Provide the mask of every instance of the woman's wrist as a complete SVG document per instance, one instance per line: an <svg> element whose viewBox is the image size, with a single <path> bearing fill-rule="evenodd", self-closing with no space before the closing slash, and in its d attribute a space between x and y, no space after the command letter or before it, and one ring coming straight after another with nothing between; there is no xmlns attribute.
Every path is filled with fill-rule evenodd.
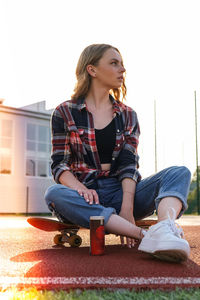
<svg viewBox="0 0 200 300"><path fill-rule="evenodd" d="M88 189L69 171L65 171L60 175L59 179L60 183L72 189L77 190L81 190Z"/></svg>
<svg viewBox="0 0 200 300"><path fill-rule="evenodd" d="M87 187L82 184L76 183L78 184L76 184L72 187L71 188L78 191L79 190L83 190L81 191L86 190L87 190Z"/></svg>

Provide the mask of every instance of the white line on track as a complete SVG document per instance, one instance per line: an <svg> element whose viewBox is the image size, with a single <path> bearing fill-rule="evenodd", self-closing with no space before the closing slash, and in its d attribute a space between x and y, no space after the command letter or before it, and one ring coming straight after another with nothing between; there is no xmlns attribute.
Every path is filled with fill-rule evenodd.
<svg viewBox="0 0 200 300"><path fill-rule="evenodd" d="M30 278L22 277L0 277L0 288L4 289L12 286L25 285L23 286L30 285L39 285L40 287L45 286L51 286L52 288L55 286L66 287L70 286L76 287L83 286L87 287L94 286L98 287L99 286L108 286L108 285L112 287L117 286L123 287L128 285L129 286L136 285L140 286L151 285L163 285L161 286L170 285L182 285L180 286L187 285L196 285L200 286L200 277L152 277L148 278L142 277L131 277L133 278L125 277L28 277Z"/></svg>

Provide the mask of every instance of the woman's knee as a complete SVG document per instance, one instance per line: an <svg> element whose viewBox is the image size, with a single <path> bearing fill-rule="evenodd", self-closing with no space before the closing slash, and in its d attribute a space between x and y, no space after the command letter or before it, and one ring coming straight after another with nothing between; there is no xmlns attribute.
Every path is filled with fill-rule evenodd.
<svg viewBox="0 0 200 300"><path fill-rule="evenodd" d="M59 188L59 184L54 184L56 185L53 185L49 187L48 188L45 193L44 197L47 202L48 202L53 199L54 199L57 194L58 194Z"/></svg>
<svg viewBox="0 0 200 300"><path fill-rule="evenodd" d="M166 175L170 177L173 177L177 179L177 178L182 177L187 181L190 182L191 178L191 173L189 169L185 166L173 166L169 168L168 167Z"/></svg>
<svg viewBox="0 0 200 300"><path fill-rule="evenodd" d="M61 199L61 200L70 198L76 191L61 184L57 184L50 186L46 191L44 197L47 204L57 202Z"/></svg>
<svg viewBox="0 0 200 300"><path fill-rule="evenodd" d="M180 172L187 178L188 178L189 182L191 179L191 173L189 169L185 166L181 166L180 168Z"/></svg>
<svg viewBox="0 0 200 300"><path fill-rule="evenodd" d="M185 181L188 181L189 184L191 180L191 173L189 169L185 166L179 166L177 167L176 168L176 175L184 178Z"/></svg>

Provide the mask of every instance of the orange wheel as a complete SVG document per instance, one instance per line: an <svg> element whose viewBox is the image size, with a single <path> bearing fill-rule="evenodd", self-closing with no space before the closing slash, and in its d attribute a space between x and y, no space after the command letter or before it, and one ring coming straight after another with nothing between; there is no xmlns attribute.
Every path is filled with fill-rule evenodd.
<svg viewBox="0 0 200 300"><path fill-rule="evenodd" d="M68 241L71 247L79 247L81 245L82 241L81 237L78 235L74 235L70 236L70 237Z"/></svg>
<svg viewBox="0 0 200 300"><path fill-rule="evenodd" d="M62 240L62 235L60 234L58 234L54 236L54 243L57 245L63 245L64 243Z"/></svg>

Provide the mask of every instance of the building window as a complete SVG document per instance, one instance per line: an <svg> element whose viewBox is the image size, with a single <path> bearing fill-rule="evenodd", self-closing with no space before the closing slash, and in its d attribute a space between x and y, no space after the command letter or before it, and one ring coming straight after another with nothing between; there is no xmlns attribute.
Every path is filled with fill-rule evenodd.
<svg viewBox="0 0 200 300"><path fill-rule="evenodd" d="M49 173L50 155L51 142L50 137L50 128L47 126L36 124L29 123L27 124L26 147L26 151L27 155L26 160L26 174L27 176L31 176L48 177L52 175Z"/></svg>
<svg viewBox="0 0 200 300"><path fill-rule="evenodd" d="M12 120L7 120L4 119L0 120L0 174L11 174L12 158L12 151L13 131L13 125Z"/></svg>
<svg viewBox="0 0 200 300"><path fill-rule="evenodd" d="M34 159L27 158L26 163L26 175L31 176L35 176L36 174L35 170L36 166L35 168L35 163Z"/></svg>

